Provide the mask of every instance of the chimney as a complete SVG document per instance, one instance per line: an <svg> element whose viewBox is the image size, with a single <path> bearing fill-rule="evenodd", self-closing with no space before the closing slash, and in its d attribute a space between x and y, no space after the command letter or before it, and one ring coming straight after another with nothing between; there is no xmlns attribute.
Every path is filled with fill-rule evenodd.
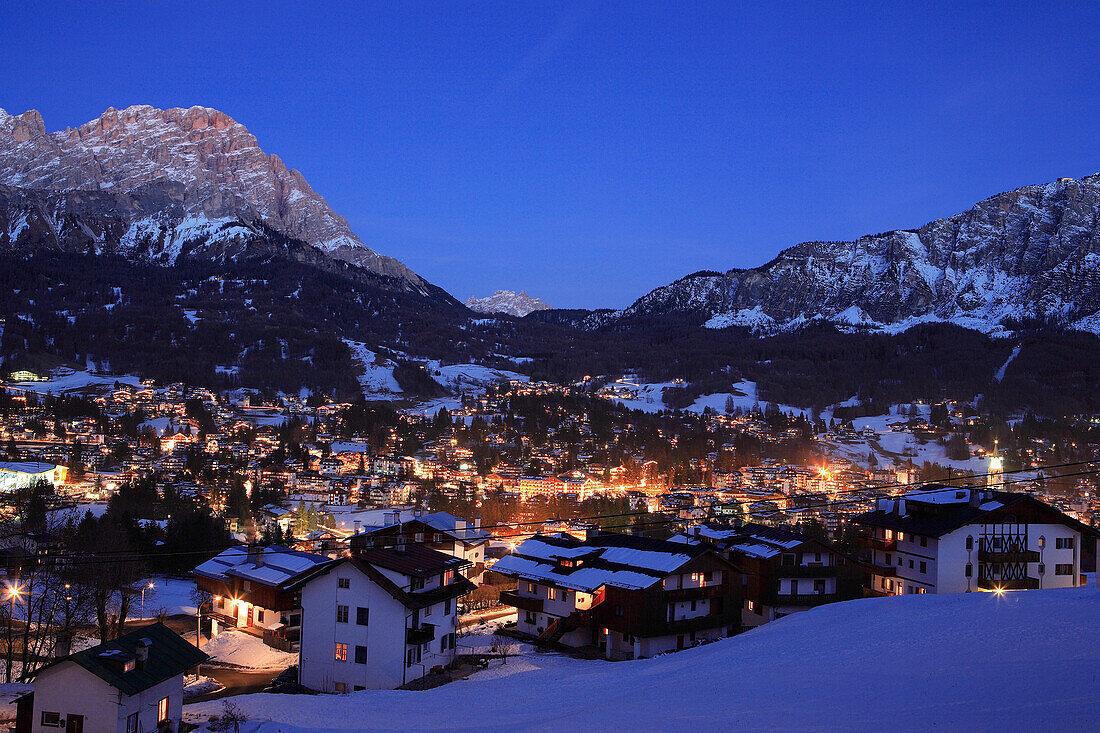
<svg viewBox="0 0 1100 733"><path fill-rule="evenodd" d="M69 656L71 652L71 646L72 636L71 632L62 630L58 632L55 638L54 658L57 659Z"/></svg>
<svg viewBox="0 0 1100 733"><path fill-rule="evenodd" d="M151 647L152 641L148 637L143 637L137 641L135 648L135 657L138 669L144 669L149 657L149 648Z"/></svg>
<svg viewBox="0 0 1100 733"><path fill-rule="evenodd" d="M361 532L361 520L356 519L354 522L354 534L357 535Z"/></svg>
<svg viewBox="0 0 1100 733"><path fill-rule="evenodd" d="M384 512L384 525L389 526L396 523L397 512Z"/></svg>
<svg viewBox="0 0 1100 733"><path fill-rule="evenodd" d="M247 559L253 563L256 568L260 567L263 563L263 547L259 545L254 544L248 546L247 555Z"/></svg>
<svg viewBox="0 0 1100 733"><path fill-rule="evenodd" d="M474 524L474 528L476 529L480 529L481 527L481 517L475 517Z"/></svg>
<svg viewBox="0 0 1100 733"><path fill-rule="evenodd" d="M406 551L406 540L405 535L399 534L396 539L395 551L402 553Z"/></svg>
<svg viewBox="0 0 1100 733"><path fill-rule="evenodd" d="M980 498L979 493L976 489L971 488L969 491L969 496L968 505L971 507L975 507L979 506L980 502Z"/></svg>
<svg viewBox="0 0 1100 733"><path fill-rule="evenodd" d="M593 539L600 535L600 531L598 527L587 527L585 530L585 540L587 541Z"/></svg>

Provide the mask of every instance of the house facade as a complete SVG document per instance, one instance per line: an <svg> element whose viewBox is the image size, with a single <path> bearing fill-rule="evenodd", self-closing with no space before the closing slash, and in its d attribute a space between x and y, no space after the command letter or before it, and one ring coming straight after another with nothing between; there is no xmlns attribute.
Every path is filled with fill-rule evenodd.
<svg viewBox="0 0 1100 733"><path fill-rule="evenodd" d="M290 584L309 571L329 561L327 556L273 545L267 548L256 546L239 546L230 548L198 566L192 571L198 587L212 594L210 606L203 609L203 615L212 618L212 630L215 635L220 628L253 628L261 632L266 644L289 651L297 645L301 623L301 609L296 594L286 589Z"/></svg>
<svg viewBox="0 0 1100 733"><path fill-rule="evenodd" d="M459 598L476 587L460 573L469 562L422 546L402 543L394 547L358 550L312 571L293 586L300 592L303 616L299 662L299 680L302 685L321 692L342 693L365 689L394 689L402 686L454 661Z"/></svg>
<svg viewBox="0 0 1100 733"><path fill-rule="evenodd" d="M744 596L741 619L744 627L753 627L795 613L833 602L862 598L861 569L857 562L841 553L828 543L789 530L752 523L729 528L700 525L685 540L711 545L745 573Z"/></svg>
<svg viewBox="0 0 1100 733"><path fill-rule="evenodd" d="M137 733L141 731L179 731L182 717L184 674L209 657L159 622L129 633L111 641L56 660L36 672L33 692L18 700L16 730L22 733L55 733L60 729L72 733Z"/></svg>
<svg viewBox="0 0 1100 733"><path fill-rule="evenodd" d="M741 576L734 566L709 548L627 535L608 534L581 540L566 535L534 536L493 566L493 571L517 579L517 591L501 593L501 602L518 608L518 630L544 641L575 647L593 646L612 659L640 659L739 632L740 628Z"/></svg>
<svg viewBox="0 0 1100 733"><path fill-rule="evenodd" d="M1086 540L1092 548L1096 531L1027 494L933 485L897 498L880 500L875 510L856 516L853 521L871 531L865 543L868 561L864 584L867 595L890 595L1019 590L1081 586ZM1095 564L1094 551L1087 563Z"/></svg>
<svg viewBox="0 0 1100 733"><path fill-rule="evenodd" d="M468 565L462 571L466 577L478 584L485 570L485 550L491 535L480 527L480 518L471 523L444 512L424 514L402 521L400 512L395 509L382 527L367 527L350 538L349 543L352 551L395 546L399 536L408 544L419 544L466 561Z"/></svg>

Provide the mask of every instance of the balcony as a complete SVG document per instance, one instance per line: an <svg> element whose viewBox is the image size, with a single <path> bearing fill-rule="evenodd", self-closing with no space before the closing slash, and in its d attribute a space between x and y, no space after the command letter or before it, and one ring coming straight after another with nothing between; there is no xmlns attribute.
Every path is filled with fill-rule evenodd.
<svg viewBox="0 0 1100 733"><path fill-rule="evenodd" d="M895 566L870 562L867 562L866 567L873 575L881 577L895 577L897 573L897 569Z"/></svg>
<svg viewBox="0 0 1100 733"><path fill-rule="evenodd" d="M500 603L504 605L514 606L518 609L537 613L543 611L544 603L543 599L520 596L516 591L501 591L499 597Z"/></svg>
<svg viewBox="0 0 1100 733"><path fill-rule="evenodd" d="M792 606L809 607L827 604L840 600L839 595L835 593L788 594L775 594L772 598L772 605L779 606Z"/></svg>
<svg viewBox="0 0 1100 733"><path fill-rule="evenodd" d="M412 645L421 645L432 641L435 637L435 624L422 624L417 628L406 628L406 643Z"/></svg>
<svg viewBox="0 0 1100 733"><path fill-rule="evenodd" d="M870 538L869 543L872 548L885 551L895 551L897 548L897 542L896 538L887 539L874 537L876 538Z"/></svg>
<svg viewBox="0 0 1100 733"><path fill-rule="evenodd" d="M773 574L777 577L786 578L813 578L832 577L836 575L837 567L834 565L780 565Z"/></svg>
<svg viewBox="0 0 1100 733"><path fill-rule="evenodd" d="M666 590L665 592L666 600L670 602L701 600L724 595L728 592L725 585L719 584L715 584L708 586L700 586Z"/></svg>
<svg viewBox="0 0 1100 733"><path fill-rule="evenodd" d="M978 578L978 588L982 590L1003 590L1007 591L1022 590L1033 590L1039 588L1039 580L1035 578L1027 577L1021 579L1000 579Z"/></svg>
<svg viewBox="0 0 1100 733"><path fill-rule="evenodd" d="M1031 551L1027 550L1019 551L1000 551L979 549L978 558L980 563L1000 564L1023 563L1036 563L1040 562L1040 555L1038 551Z"/></svg>
<svg viewBox="0 0 1100 733"><path fill-rule="evenodd" d="M740 625L740 613L727 611L717 614L709 614L692 618L668 621L661 625L656 625L650 630L652 635L697 631L733 625Z"/></svg>

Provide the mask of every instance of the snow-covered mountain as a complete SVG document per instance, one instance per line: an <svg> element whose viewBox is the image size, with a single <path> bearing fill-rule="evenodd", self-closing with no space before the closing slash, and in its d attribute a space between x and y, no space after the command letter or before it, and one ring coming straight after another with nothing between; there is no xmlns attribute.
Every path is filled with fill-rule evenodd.
<svg viewBox="0 0 1100 733"><path fill-rule="evenodd" d="M553 308L548 304L540 299L529 296L526 291L522 290L518 293L508 290L497 290L494 294L485 298L470 297L465 303L466 307L478 313L493 314L500 313L520 317L525 316L534 311L547 310Z"/></svg>
<svg viewBox="0 0 1100 733"><path fill-rule="evenodd" d="M242 235L260 222L285 236L305 242L329 256L418 287L424 282L398 261L370 250L297 170L287 168L278 156L263 152L250 131L224 113L204 107L161 109L138 104L119 111L111 107L101 117L75 128L47 133L42 116L34 109L14 117L0 108L0 184L34 193L7 192L7 202L43 201L43 191L51 195L44 222L61 239L65 219L83 218L77 227L93 247L120 245L123 250L155 249L158 260L172 260L183 250L183 242L213 238L227 239L227 231ZM8 226L0 229L0 245L20 245L35 230L30 226L37 217L33 208L7 211ZM96 229L95 218L112 219L111 232ZM119 225L126 228L120 238L111 239ZM115 198L94 198L95 192L111 193Z"/></svg>
<svg viewBox="0 0 1100 733"><path fill-rule="evenodd" d="M897 331L924 321L948 321L986 332L998 332L1006 319L1038 318L1100 333L1100 174L1077 180L1065 178L992 196L964 213L934 221L918 229L893 231L846 242L804 242L782 252L774 260L757 268L695 273L651 292L615 316L614 320L680 313L703 317L707 327L747 326L758 332L795 328L814 319L827 319L845 328Z"/></svg>

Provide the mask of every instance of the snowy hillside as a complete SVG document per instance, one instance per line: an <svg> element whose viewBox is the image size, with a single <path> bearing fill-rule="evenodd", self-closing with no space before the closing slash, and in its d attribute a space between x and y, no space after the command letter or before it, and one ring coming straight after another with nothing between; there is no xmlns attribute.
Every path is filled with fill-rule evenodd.
<svg viewBox="0 0 1100 733"><path fill-rule="evenodd" d="M991 594L920 595L860 600L830 605L784 618L728 640L645 661L610 663L577 660L481 681L476 676L425 692L367 691L338 696L249 695L234 700L251 719L278 721L257 727L241 726L243 732L374 731L402 729L423 731L602 730L781 731L1092 730L1100 716L1100 696L1095 692L1100 673L1100 587L1020 592L998 597ZM220 702L188 706L190 716L220 713Z"/></svg>

